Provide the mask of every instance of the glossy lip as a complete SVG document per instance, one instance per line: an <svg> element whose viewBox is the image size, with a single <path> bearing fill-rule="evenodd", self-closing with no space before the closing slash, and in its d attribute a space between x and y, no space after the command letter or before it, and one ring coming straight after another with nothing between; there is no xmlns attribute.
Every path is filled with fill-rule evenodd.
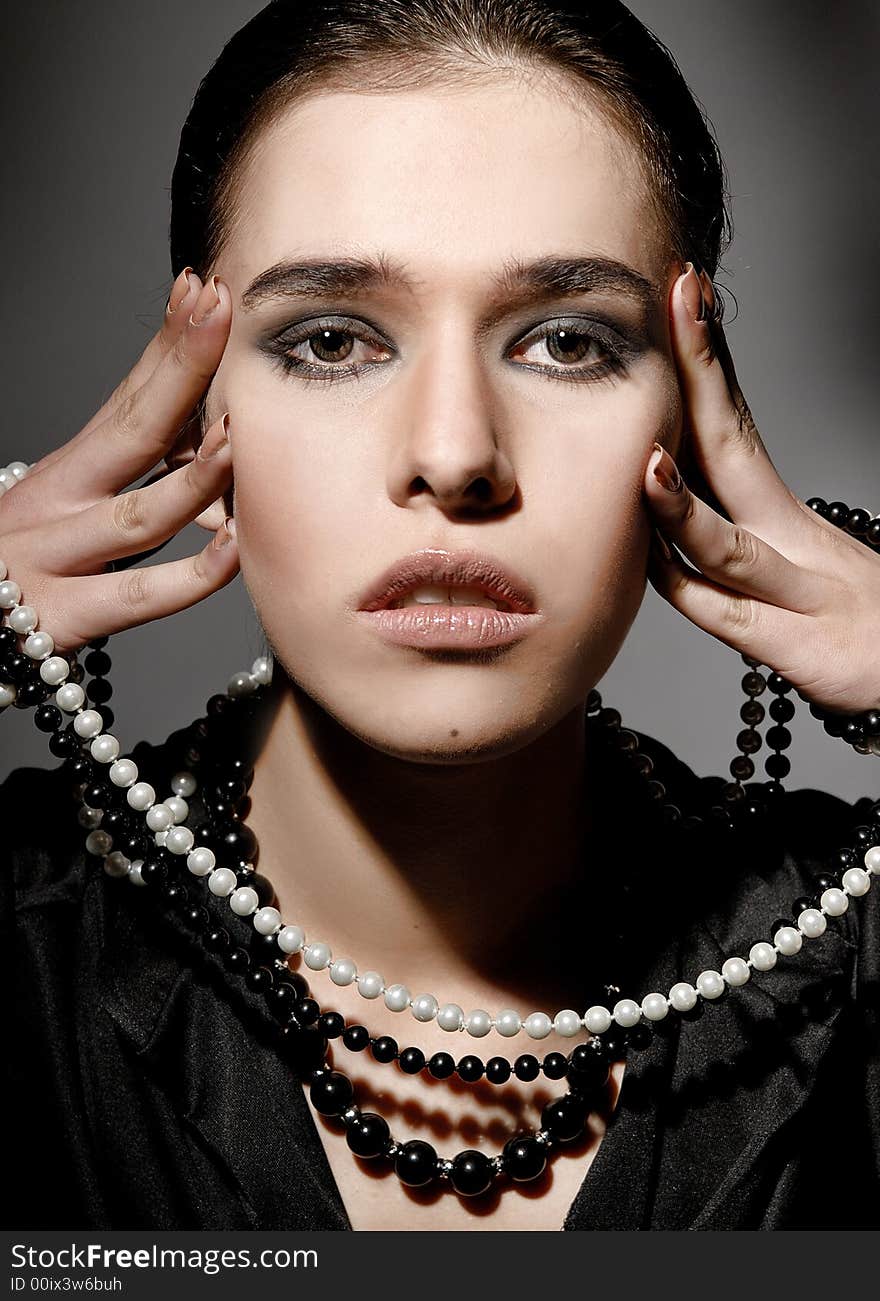
<svg viewBox="0 0 880 1301"><path fill-rule="evenodd" d="M519 640L544 620L540 612L526 613L499 610L484 606L437 603L411 606L399 609L383 608L357 611L355 617L364 622L391 644L431 650L485 650L506 645Z"/></svg>
<svg viewBox="0 0 880 1301"><path fill-rule="evenodd" d="M357 608L359 612L372 613L383 610L415 588L423 585L476 587L491 599L504 603L510 607L510 611L498 611L485 607L458 605L411 607L401 611L387 611L391 614L414 613L421 616L423 609L446 611L444 617L451 630L449 611L467 611L471 617L478 611L491 615L521 616L537 614L537 604L533 590L525 579L496 558L473 550L450 551L437 548L426 548L401 558L382 573L361 596Z"/></svg>

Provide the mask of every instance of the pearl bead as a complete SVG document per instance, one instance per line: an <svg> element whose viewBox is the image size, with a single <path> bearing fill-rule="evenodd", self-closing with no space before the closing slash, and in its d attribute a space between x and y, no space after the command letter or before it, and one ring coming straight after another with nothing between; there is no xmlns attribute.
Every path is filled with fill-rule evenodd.
<svg viewBox="0 0 880 1301"><path fill-rule="evenodd" d="M78 683L67 683L55 692L54 700L59 709L68 713L75 713L83 704L85 700L85 695Z"/></svg>
<svg viewBox="0 0 880 1301"><path fill-rule="evenodd" d="M245 917L253 914L259 905L259 897L255 889L249 886L239 886L229 897L230 908L236 915Z"/></svg>
<svg viewBox="0 0 880 1301"><path fill-rule="evenodd" d="M188 854L194 844L194 833L186 826L172 826L166 833L165 847L172 853L176 855Z"/></svg>
<svg viewBox="0 0 880 1301"><path fill-rule="evenodd" d="M642 999L641 1010L645 1017L651 1021L660 1021L668 1015L669 1007L666 997L658 992L651 992Z"/></svg>
<svg viewBox="0 0 880 1301"><path fill-rule="evenodd" d="M37 611L33 606L26 604L19 604L7 617L7 624L19 634L29 633L35 628L38 620Z"/></svg>
<svg viewBox="0 0 880 1301"><path fill-rule="evenodd" d="M173 795L166 798L164 802L171 811L174 818L175 823L181 823L185 821L189 814L189 806L183 798Z"/></svg>
<svg viewBox="0 0 880 1301"><path fill-rule="evenodd" d="M801 950L803 942L803 933L794 926L783 926L774 934L774 943L779 952L786 956L794 956Z"/></svg>
<svg viewBox="0 0 880 1301"><path fill-rule="evenodd" d="M573 1037L579 1034L582 1027L580 1015L572 1009L565 1009L558 1012L554 1018L553 1027L556 1032L565 1037Z"/></svg>
<svg viewBox="0 0 880 1301"><path fill-rule="evenodd" d="M96 737L91 743L90 752L93 758L99 763L110 763L118 757L120 750L120 743L112 734L106 733Z"/></svg>
<svg viewBox="0 0 880 1301"><path fill-rule="evenodd" d="M228 680L227 687L227 692L231 697L236 698L251 694L257 685L249 672L243 670L237 672Z"/></svg>
<svg viewBox="0 0 880 1301"><path fill-rule="evenodd" d="M295 954L301 950L305 940L305 935L303 930L300 926L291 924L282 927L276 938L279 947L285 954Z"/></svg>
<svg viewBox="0 0 880 1301"><path fill-rule="evenodd" d="M102 811L89 808L88 806L82 805L77 813L77 820L79 825L87 830L91 830L100 826L103 815Z"/></svg>
<svg viewBox="0 0 880 1301"><path fill-rule="evenodd" d="M698 991L704 998L711 999L719 997L724 991L725 983L721 974L715 970L709 969L701 972L696 981L696 987Z"/></svg>
<svg viewBox="0 0 880 1301"><path fill-rule="evenodd" d="M406 1009L409 1005L410 993L406 986L399 984L393 984L386 989L384 997L384 1001L389 1010L396 1012L400 1012Z"/></svg>
<svg viewBox="0 0 880 1301"><path fill-rule="evenodd" d="M112 783L121 788L129 787L137 781L138 775L138 768L132 759L122 758L115 761L108 770L108 775Z"/></svg>
<svg viewBox="0 0 880 1301"><path fill-rule="evenodd" d="M672 1006L679 1012L691 1010L697 1002L697 990L687 982L678 982L670 989L669 999Z"/></svg>
<svg viewBox="0 0 880 1301"><path fill-rule="evenodd" d="M353 983L357 974L356 964L349 958L339 958L332 962L329 968L330 979L338 986L347 986Z"/></svg>
<svg viewBox="0 0 880 1301"><path fill-rule="evenodd" d="M145 821L148 827L152 832L167 831L173 824L173 816L171 810L163 803L157 803L147 810Z"/></svg>
<svg viewBox="0 0 880 1301"><path fill-rule="evenodd" d="M522 1023L520 1015L514 1009L503 1009L497 1015L495 1019L496 1031L503 1037L512 1037L519 1033L522 1027Z"/></svg>
<svg viewBox="0 0 880 1301"><path fill-rule="evenodd" d="M414 1017L417 1021L424 1023L432 1021L437 1015L439 1008L438 1000L432 995L424 994L413 999L411 1010Z"/></svg>
<svg viewBox="0 0 880 1301"><path fill-rule="evenodd" d="M303 949L304 963L312 970L324 970L332 960L332 952L328 943L320 941L313 941Z"/></svg>
<svg viewBox="0 0 880 1301"><path fill-rule="evenodd" d="M127 875L130 869L131 863L129 859L119 851L112 851L104 860L103 868L107 875L114 878L119 878Z"/></svg>
<svg viewBox="0 0 880 1301"><path fill-rule="evenodd" d="M19 603L22 595L20 586L13 580L0 581L0 608L6 609L10 609Z"/></svg>
<svg viewBox="0 0 880 1301"><path fill-rule="evenodd" d="M600 1005L594 1005L589 1008L585 1014L583 1020L585 1026L589 1032L596 1035L604 1033L610 1028L612 1017L609 1009Z"/></svg>
<svg viewBox="0 0 880 1301"><path fill-rule="evenodd" d="M255 913L253 919L254 928L259 934L268 935L274 934L279 929L282 919L278 909L271 906L265 906L258 909Z"/></svg>
<svg viewBox="0 0 880 1301"><path fill-rule="evenodd" d="M523 1028L530 1037L537 1040L545 1038L552 1031L552 1021L546 1013L537 1011L530 1014L523 1020Z"/></svg>
<svg viewBox="0 0 880 1301"><path fill-rule="evenodd" d="M251 674L260 685L269 685L272 680L272 675L273 657L261 656L254 660L251 669Z"/></svg>
<svg viewBox="0 0 880 1301"><path fill-rule="evenodd" d="M847 893L854 896L861 896L869 891L871 883L869 874L863 868L851 867L842 876L842 886Z"/></svg>
<svg viewBox="0 0 880 1301"><path fill-rule="evenodd" d="M437 1018L437 1023L444 1031L456 1031L460 1030L463 1024L463 1011L461 1007L453 1003L448 1003L439 1008Z"/></svg>
<svg viewBox="0 0 880 1301"><path fill-rule="evenodd" d="M112 849L112 837L108 832L99 829L90 832L85 841L86 850L93 855L106 855Z"/></svg>
<svg viewBox="0 0 880 1301"><path fill-rule="evenodd" d="M802 911L797 920L797 924L800 931L809 938L815 938L819 936L825 931L827 923L824 915L815 908L807 908Z"/></svg>
<svg viewBox="0 0 880 1301"><path fill-rule="evenodd" d="M170 783L171 788L175 795L186 797L193 795L197 788L197 783L193 774L187 771L177 772L172 778Z"/></svg>
<svg viewBox="0 0 880 1301"><path fill-rule="evenodd" d="M880 846L873 846L865 853L863 861L868 871L875 875L880 875Z"/></svg>
<svg viewBox="0 0 880 1301"><path fill-rule="evenodd" d="M54 640L50 634L44 631L31 633L26 639L23 647L24 653L35 660L42 660L51 654L54 648Z"/></svg>
<svg viewBox="0 0 880 1301"><path fill-rule="evenodd" d="M219 897L227 897L237 886L237 879L235 874L230 868L220 867L211 872L207 879L208 887L212 894Z"/></svg>
<svg viewBox="0 0 880 1301"><path fill-rule="evenodd" d="M146 782L138 782L127 789L126 800L130 807L137 811L144 812L155 804L157 799L155 790L151 784Z"/></svg>
<svg viewBox="0 0 880 1301"><path fill-rule="evenodd" d="M848 896L843 890L831 887L823 892L820 899L821 906L829 916L841 916L847 911L849 903Z"/></svg>
<svg viewBox="0 0 880 1301"><path fill-rule="evenodd" d="M776 965L778 954L773 945L768 942L761 941L753 944L749 952L749 958L753 967L760 971L769 971Z"/></svg>
<svg viewBox="0 0 880 1301"><path fill-rule="evenodd" d="M384 990L384 977L376 971L366 971L359 976L357 982L358 991L362 997L373 1000L380 997Z"/></svg>
<svg viewBox="0 0 880 1301"><path fill-rule="evenodd" d="M139 860L133 861L126 879L134 886L145 887L146 883L142 878L140 869L143 865L143 860Z"/></svg>
<svg viewBox="0 0 880 1301"><path fill-rule="evenodd" d="M624 1028L630 1028L636 1025L641 1018L641 1007L632 999L622 999L615 1003L612 1014L618 1025Z"/></svg>
<svg viewBox="0 0 880 1301"><path fill-rule="evenodd" d="M205 846L193 848L187 858L187 867L191 874L201 877L209 875L216 865L216 858L212 850Z"/></svg>
<svg viewBox="0 0 880 1301"><path fill-rule="evenodd" d="M73 721L73 729L79 737L86 739L97 736L103 731L104 725L103 717L97 710L85 709L76 715Z"/></svg>
<svg viewBox="0 0 880 1301"><path fill-rule="evenodd" d="M467 1017L465 1022L465 1026L469 1034L474 1037L483 1037L489 1033L492 1028L492 1019L489 1013L481 1008L470 1012Z"/></svg>
<svg viewBox="0 0 880 1301"><path fill-rule="evenodd" d="M17 696L17 689L11 684L6 684L0 683L0 707L6 708L13 703Z"/></svg>
<svg viewBox="0 0 880 1301"><path fill-rule="evenodd" d="M40 663L40 677L49 686L57 687L65 681L69 674L70 667L67 661L61 656L53 656Z"/></svg>
<svg viewBox="0 0 880 1301"><path fill-rule="evenodd" d="M731 956L722 965L721 973L727 984L734 988L744 985L750 977L751 971L745 960L738 956Z"/></svg>

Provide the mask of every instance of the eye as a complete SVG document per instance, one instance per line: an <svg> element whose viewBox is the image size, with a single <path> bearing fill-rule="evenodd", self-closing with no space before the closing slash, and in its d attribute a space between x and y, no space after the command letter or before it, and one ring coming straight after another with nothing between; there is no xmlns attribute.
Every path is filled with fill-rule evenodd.
<svg viewBox="0 0 880 1301"><path fill-rule="evenodd" d="M271 353L285 371L295 373L304 379L331 380L358 373L375 363L389 359L393 352L384 341L370 336L363 324L351 320L331 319L305 322L270 341L268 346ZM358 344L365 348L366 356L358 354Z"/></svg>
<svg viewBox="0 0 880 1301"><path fill-rule="evenodd" d="M550 366L528 362L517 362L529 370L541 371L553 378L569 380L589 380L602 378L625 369L624 360L626 348L622 340L615 341L610 333L591 322L577 319L546 322L540 329L518 344L513 355L523 355L537 347L543 348L558 365Z"/></svg>

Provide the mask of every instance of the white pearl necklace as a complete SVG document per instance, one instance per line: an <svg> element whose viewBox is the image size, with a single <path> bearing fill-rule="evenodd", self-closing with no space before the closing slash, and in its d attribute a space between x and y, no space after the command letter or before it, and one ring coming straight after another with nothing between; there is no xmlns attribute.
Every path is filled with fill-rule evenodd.
<svg viewBox="0 0 880 1301"><path fill-rule="evenodd" d="M66 682L71 666L64 657L53 655L54 641L49 633L35 631L39 619L35 607L21 604L21 591L0 559L0 607L7 613L7 624L26 639L22 651L40 663L40 676L56 689L54 700L60 711L75 715L73 725L95 761L109 765L108 776L113 785L126 789L128 806L143 813L156 845L185 858L191 875L205 877L211 894L226 899L236 916L250 917L257 933L276 936L283 967L290 955L300 953L311 971L328 970L332 981L339 986L356 985L359 994L370 1001L383 996L386 1007L398 1013L408 1009L419 1023L437 1022L441 1029L482 1038L492 1030L507 1038L523 1032L537 1041L554 1032L572 1038L585 1029L593 1035L605 1033L615 1021L621 1028L633 1028L643 1017L652 1022L663 1020L671 1010L684 1014L695 1006L698 996L715 1000L729 987L743 986L754 969L764 972L774 969L779 955L795 956L806 939L818 938L827 928L826 916L840 917L849 907L849 898L865 895L880 872L880 844L866 849L863 866L844 870L840 887L830 887L821 894L820 907L802 909L794 926L780 926L772 940L752 943L748 958L735 955L724 960L720 971L704 969L693 983L679 981L665 994L653 990L639 1001L623 997L611 1008L597 1004L580 1013L566 1008L551 1015L539 1010L524 1016L509 1008L492 1015L480 1008L465 1014L458 1003L442 1003L430 992L413 997L405 984L386 984L381 974L371 969L360 974L351 958L333 958L329 944L320 940L308 941L301 925L284 923L277 908L260 905L255 889L240 885L233 869L216 866L215 854L206 846L195 847L193 831L184 825L190 811L186 800L199 789L195 774L182 770L171 779L172 795L160 802L152 784L141 781L134 760L119 757L120 743L113 734L103 731L103 718L97 710L85 708L85 694L79 684ZM111 877L127 877L134 885L145 885L139 870L144 860L131 860L112 848L112 835L99 828L103 810L81 806L79 822L87 831L85 850L102 859L104 870ZM250 671L237 672L229 681L226 692L233 697L250 693L271 682L273 662L270 656L256 659ZM14 461L0 472L0 494L26 475L30 466ZM0 707L13 703L16 693L14 684L0 684Z"/></svg>

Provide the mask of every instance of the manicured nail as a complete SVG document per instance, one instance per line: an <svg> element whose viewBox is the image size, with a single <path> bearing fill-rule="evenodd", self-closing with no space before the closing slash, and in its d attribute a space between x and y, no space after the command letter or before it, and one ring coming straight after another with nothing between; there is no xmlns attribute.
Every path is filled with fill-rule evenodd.
<svg viewBox="0 0 880 1301"><path fill-rule="evenodd" d="M235 536L232 518L228 517L216 532L214 542L215 548L220 549L226 546Z"/></svg>
<svg viewBox="0 0 880 1301"><path fill-rule="evenodd" d="M671 492L677 492L682 488L683 482L675 462L666 450L659 443L654 442L654 450L659 451L660 455L652 469L655 478L663 488Z"/></svg>
<svg viewBox="0 0 880 1301"><path fill-rule="evenodd" d="M192 267L187 266L181 272L175 281L166 304L166 314L171 315L180 305L190 292L191 284L190 276L193 271Z"/></svg>
<svg viewBox="0 0 880 1301"><path fill-rule="evenodd" d="M220 298L217 288L217 277L213 274L203 287L190 317L190 323L195 326L202 324L219 306Z"/></svg>
<svg viewBox="0 0 880 1301"><path fill-rule="evenodd" d="M700 281L692 262L688 261L686 265L687 271L681 283L681 288L685 303L694 321L701 322L705 319L706 311L705 302Z"/></svg>
<svg viewBox="0 0 880 1301"><path fill-rule="evenodd" d="M229 445L228 421L229 421L228 413L225 413L221 421L208 431L197 452L197 459L206 461L217 455L220 451Z"/></svg>
<svg viewBox="0 0 880 1301"><path fill-rule="evenodd" d="M659 547L663 555L667 561L671 561L673 557L672 551L659 529L655 528L653 531L655 544Z"/></svg>

